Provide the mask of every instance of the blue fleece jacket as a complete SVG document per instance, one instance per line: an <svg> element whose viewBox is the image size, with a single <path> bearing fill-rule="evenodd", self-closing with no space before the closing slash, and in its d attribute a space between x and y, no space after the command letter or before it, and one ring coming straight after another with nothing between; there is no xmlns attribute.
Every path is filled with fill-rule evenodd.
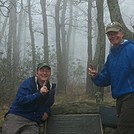
<svg viewBox="0 0 134 134"><path fill-rule="evenodd" d="M123 41L125 42L117 46L113 46L111 49L103 68L100 74L97 74L95 78L92 78L93 82L98 86L107 86L111 85L111 90L113 99L114 98L118 98L126 94L134 92L134 43L131 41L125 40L127 41Z"/></svg>
<svg viewBox="0 0 134 134"><path fill-rule="evenodd" d="M49 91L46 95L42 95L38 89L37 88L37 84L35 80L35 77L31 77L27 79L19 86L18 92L14 101L10 108L9 113L15 114L26 118L30 120L35 121L38 123L41 123L42 121L41 119L44 112L48 113L49 116L51 112L50 106L51 107L53 105L54 101L55 90L56 84L52 84L50 87ZM40 86L39 89L41 88Z"/></svg>

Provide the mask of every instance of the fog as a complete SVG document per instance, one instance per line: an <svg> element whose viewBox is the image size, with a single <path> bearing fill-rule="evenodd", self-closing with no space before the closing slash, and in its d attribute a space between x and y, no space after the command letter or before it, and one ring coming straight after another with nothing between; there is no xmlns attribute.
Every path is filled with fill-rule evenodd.
<svg viewBox="0 0 134 134"><path fill-rule="evenodd" d="M28 0L13 0L12 2L4 0L0 0L0 54L2 66L5 69L12 71L11 74L20 80L32 75L38 62L47 61L49 62L53 69L52 79L57 82L57 73L61 74L67 78L63 78L67 82L63 85L80 84L84 84L85 89L87 74L87 64L89 59L88 44L88 6L88 2L85 0L61 0L59 8L59 23L57 28L56 26L57 22L56 13L55 11L59 1L55 0L46 0L46 7L44 4L46 11L46 17L43 21L43 15L45 15L45 10L42 12L40 0L30 0L30 5L31 13L30 15L28 4ZM134 32L134 0L118 0L121 13L124 22L130 31ZM91 14L91 29L92 55L92 59L94 58L96 50L97 44L97 37L102 37L102 35L98 35L97 12L96 1L92 1ZM104 16L103 21L105 26L111 22L110 15L108 7L106 0L104 0L103 9ZM106 42L104 45L104 47L106 43L105 53L105 60L109 52L110 44L106 36ZM45 50L49 51L48 59L44 55ZM63 72L57 72L59 63L61 68L58 70L63 70ZM3 78L7 79L8 74L3 74ZM61 57L58 57L58 55L61 51ZM5 68L10 66L11 69ZM60 46L60 50L56 49ZM0 72L3 72L2 68ZM46 42L48 38L48 43ZM16 68L14 72L14 67ZM45 26L42 25L45 23ZM29 16L31 17L29 20ZM31 20L31 24L29 23ZM47 37L47 39L44 38Z"/></svg>

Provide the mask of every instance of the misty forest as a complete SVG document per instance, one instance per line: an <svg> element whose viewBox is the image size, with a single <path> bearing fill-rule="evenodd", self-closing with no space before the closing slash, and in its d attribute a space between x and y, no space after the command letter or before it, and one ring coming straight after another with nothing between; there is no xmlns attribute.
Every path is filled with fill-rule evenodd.
<svg viewBox="0 0 134 134"><path fill-rule="evenodd" d="M105 34L105 27L112 21L117 21L121 23L125 32L125 38L133 40L134 38L134 0L0 0L0 106L2 107L10 104L15 96L21 82L26 78L35 74L37 64L41 62L48 62L52 68L52 74L51 81L57 83L56 93L56 97L60 96L63 103L65 100L65 96L71 98L65 103L70 103L85 96L83 99L94 99L99 103L105 101L105 94L110 95L110 87L103 88L101 87L96 87L92 82L88 73L88 67L91 62L99 72L102 68L110 49L110 44Z"/></svg>

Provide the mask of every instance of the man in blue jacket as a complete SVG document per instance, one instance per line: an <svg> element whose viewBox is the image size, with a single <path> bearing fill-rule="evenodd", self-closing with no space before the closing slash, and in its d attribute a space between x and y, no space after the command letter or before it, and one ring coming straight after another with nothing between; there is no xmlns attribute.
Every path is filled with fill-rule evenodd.
<svg viewBox="0 0 134 134"><path fill-rule="evenodd" d="M51 68L48 64L44 63L39 63L37 67L36 75L25 80L24 81L20 86L17 93L16 97L9 110L5 117L5 119L2 130L2 134L39 134L39 127L38 125L44 121L46 121L51 113L50 107L53 105L54 101L55 89L56 85L49 82L51 81L49 81L51 74Z"/></svg>
<svg viewBox="0 0 134 134"><path fill-rule="evenodd" d="M119 118L118 119L117 130L117 134L134 134L134 43L131 41L124 39L124 34L122 26L119 22L111 22L106 28L106 34L112 46L109 54L101 72L99 73L98 74L91 64L89 67L89 75L90 75L93 82L98 86L111 86L112 97L117 100L116 101L117 113Z"/></svg>

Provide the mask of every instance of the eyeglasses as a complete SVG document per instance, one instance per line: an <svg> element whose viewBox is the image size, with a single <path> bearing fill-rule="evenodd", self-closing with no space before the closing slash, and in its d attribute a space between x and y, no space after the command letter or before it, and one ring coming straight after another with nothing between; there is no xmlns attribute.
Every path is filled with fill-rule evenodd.
<svg viewBox="0 0 134 134"><path fill-rule="evenodd" d="M50 73L51 71L51 70L47 68L43 68L37 71L40 71L42 73L46 72L44 73Z"/></svg>
<svg viewBox="0 0 134 134"><path fill-rule="evenodd" d="M115 36L121 31L117 32L108 32L107 35L109 37Z"/></svg>

